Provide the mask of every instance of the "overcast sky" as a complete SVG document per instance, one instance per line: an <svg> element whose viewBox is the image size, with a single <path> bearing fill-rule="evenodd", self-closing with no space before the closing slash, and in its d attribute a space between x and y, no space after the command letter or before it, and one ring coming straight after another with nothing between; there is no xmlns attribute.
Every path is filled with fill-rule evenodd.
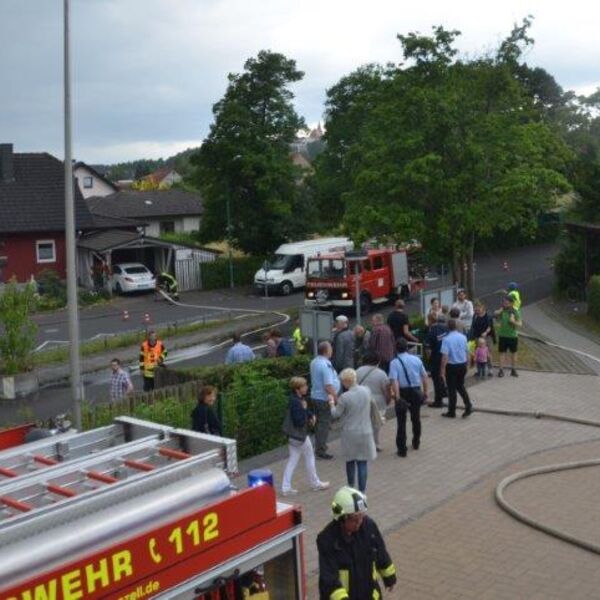
<svg viewBox="0 0 600 600"><path fill-rule="evenodd" d="M245 60L263 48L281 52L297 61L306 78L294 86L297 111L312 125L321 119L326 88L363 63L400 61L400 47L395 34L416 31L428 33L436 23L462 31L459 48L470 55L491 49L528 13L535 17L532 33L536 43L526 62L549 70L564 88L588 94L600 85L600 3L589 0L572 0L561 4L543 0L452 0L422 1L383 0L72 0L74 79L74 156L89 163L108 163L134 159L165 157L202 141L212 120L211 107L225 91L227 73L241 71ZM16 152L47 151L62 157L62 0L0 0L0 142L14 142Z"/></svg>

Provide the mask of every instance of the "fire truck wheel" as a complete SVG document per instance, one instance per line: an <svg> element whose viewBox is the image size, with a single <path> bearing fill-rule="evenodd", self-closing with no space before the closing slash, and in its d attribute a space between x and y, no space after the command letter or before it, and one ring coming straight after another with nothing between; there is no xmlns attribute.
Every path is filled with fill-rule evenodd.
<svg viewBox="0 0 600 600"><path fill-rule="evenodd" d="M369 295L365 293L362 293L360 297L360 309L361 315L365 315L369 313L371 310L371 299Z"/></svg>
<svg viewBox="0 0 600 600"><path fill-rule="evenodd" d="M284 281L281 285L281 294L285 296L290 295L293 289L293 284L289 281Z"/></svg>

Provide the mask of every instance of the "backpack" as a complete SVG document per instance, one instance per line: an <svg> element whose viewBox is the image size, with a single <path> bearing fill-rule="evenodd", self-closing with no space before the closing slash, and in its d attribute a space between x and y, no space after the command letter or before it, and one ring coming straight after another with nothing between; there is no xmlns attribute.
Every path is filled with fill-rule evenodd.
<svg viewBox="0 0 600 600"><path fill-rule="evenodd" d="M281 357L290 357L294 355L294 345L292 341L288 338L282 338L278 346L277 347L276 356Z"/></svg>

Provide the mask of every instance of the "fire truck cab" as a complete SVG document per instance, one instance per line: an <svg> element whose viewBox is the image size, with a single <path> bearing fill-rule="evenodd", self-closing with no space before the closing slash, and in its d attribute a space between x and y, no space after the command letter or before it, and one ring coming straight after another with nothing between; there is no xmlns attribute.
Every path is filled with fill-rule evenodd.
<svg viewBox="0 0 600 600"><path fill-rule="evenodd" d="M382 249L368 249L364 258L357 260L344 253L335 253L322 255L309 259L307 266L307 278L305 294L305 306L312 308L350 308L356 305L356 270L359 278L359 300L362 314L368 313L373 304L381 304L392 301L398 297L408 298L411 294L424 288L425 280L410 271L407 249L384 248Z"/></svg>
<svg viewBox="0 0 600 600"><path fill-rule="evenodd" d="M306 600L303 572L301 513L297 507L278 502L272 486L259 480L257 485L240 489L229 479L237 473L236 441L127 417L120 417L111 425L80 433L61 435L0 451L0 600L136 600L155 598L185 600Z"/></svg>

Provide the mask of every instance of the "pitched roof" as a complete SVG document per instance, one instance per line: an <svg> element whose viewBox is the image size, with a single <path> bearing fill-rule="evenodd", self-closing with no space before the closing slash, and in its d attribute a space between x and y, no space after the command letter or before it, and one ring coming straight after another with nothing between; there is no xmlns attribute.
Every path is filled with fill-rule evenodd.
<svg viewBox="0 0 600 600"><path fill-rule="evenodd" d="M91 212L96 215L109 215L113 217L120 217L138 219L157 217L197 216L203 213L201 195L181 190L171 190L143 191L125 190L103 197L91 197L87 199L87 204Z"/></svg>
<svg viewBox="0 0 600 600"><path fill-rule="evenodd" d="M63 162L47 153L16 153L12 154L14 169L14 181L0 181L0 233L40 232L47 231L60 231L65 229L65 200L64 167ZM75 219L77 229L84 230L97 227L78 187L74 182Z"/></svg>
<svg viewBox="0 0 600 600"><path fill-rule="evenodd" d="M167 166L168 167L162 167L147 175L142 178L144 180L148 180L158 184L164 179L172 172L179 175L175 169L171 167Z"/></svg>
<svg viewBox="0 0 600 600"><path fill-rule="evenodd" d="M78 168L84 168L91 172L95 176L109 186L116 192L119 188L103 174L93 166L89 165L84 162L79 161L73 165L74 172Z"/></svg>

